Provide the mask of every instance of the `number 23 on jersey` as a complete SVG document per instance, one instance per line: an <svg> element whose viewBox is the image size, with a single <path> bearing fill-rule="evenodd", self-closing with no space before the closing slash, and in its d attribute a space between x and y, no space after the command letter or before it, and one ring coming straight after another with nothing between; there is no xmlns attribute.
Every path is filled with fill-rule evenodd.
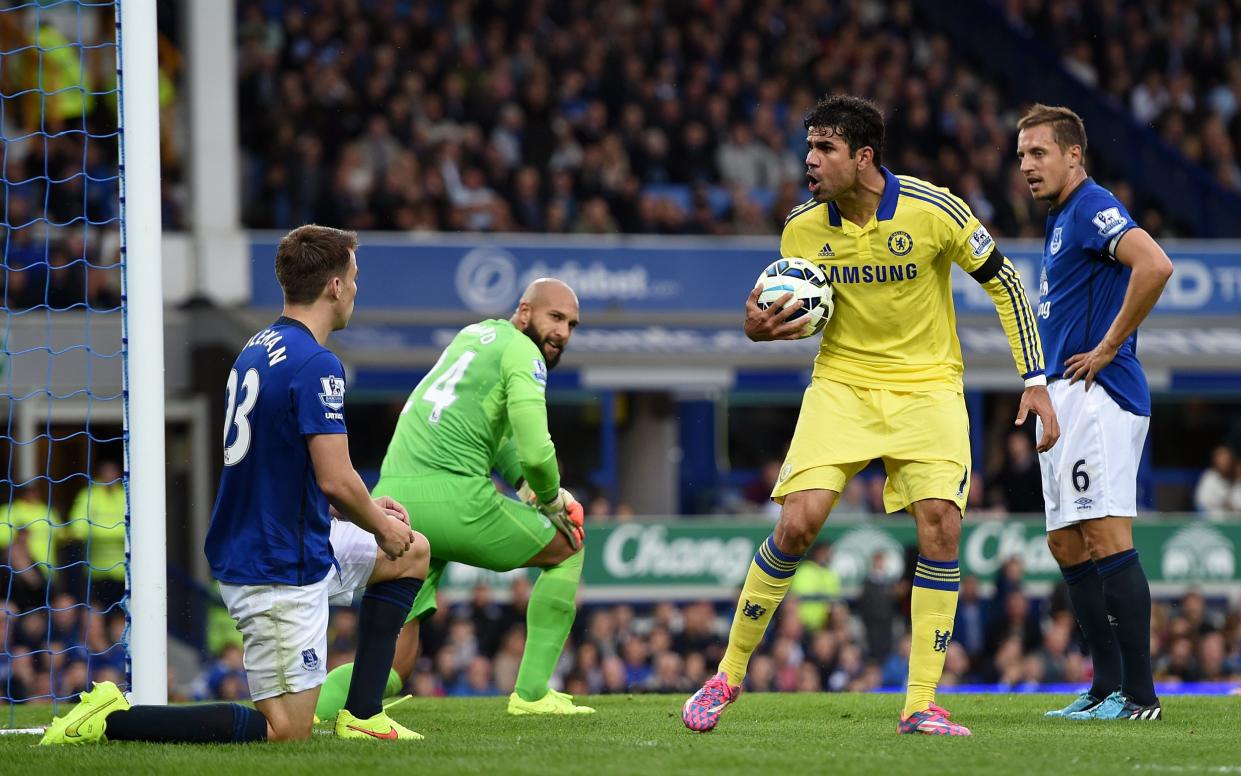
<svg viewBox="0 0 1241 776"><path fill-rule="evenodd" d="M226 391L226 409L224 433L224 466L231 466L241 461L249 450L252 438L252 430L249 420L249 414L253 410L259 394L259 375L256 369L250 368L242 379L240 388L243 395L240 402L237 401L239 393L237 369L230 370ZM236 426L236 432L232 445L228 444L230 430Z"/></svg>

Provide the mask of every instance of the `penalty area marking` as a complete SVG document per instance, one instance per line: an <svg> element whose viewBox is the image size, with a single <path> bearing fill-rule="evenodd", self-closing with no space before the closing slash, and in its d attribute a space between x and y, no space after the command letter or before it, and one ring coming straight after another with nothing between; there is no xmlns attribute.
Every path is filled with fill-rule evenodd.
<svg viewBox="0 0 1241 776"><path fill-rule="evenodd" d="M45 732L46 728L24 728L18 729L0 729L0 735L41 735Z"/></svg>

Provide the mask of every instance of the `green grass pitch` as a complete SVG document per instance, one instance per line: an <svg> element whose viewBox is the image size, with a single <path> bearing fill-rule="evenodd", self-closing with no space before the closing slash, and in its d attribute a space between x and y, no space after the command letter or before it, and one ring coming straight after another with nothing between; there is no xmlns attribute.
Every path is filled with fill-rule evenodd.
<svg viewBox="0 0 1241 776"><path fill-rule="evenodd" d="M1101 773L1241 774L1241 697L1164 697L1166 720L1159 722L1076 723L1043 719L1042 712L1069 698L1037 695L945 695L940 698L975 733L971 739L898 736L895 731L901 696L877 694L747 694L725 714L719 730L697 735L681 727L680 696L612 696L581 699L599 709L595 716L579 718L508 718L504 699L414 699L392 710L395 718L427 736L426 741L404 744L341 741L323 733L302 744L233 746L158 745L115 743L99 746L36 748L37 736L0 735L0 771L35 776L54 773L152 773L273 776L280 774L356 775L361 774L636 774L893 774L1013 774L1020 776ZM18 728L44 724L48 710L19 708L15 721Z"/></svg>

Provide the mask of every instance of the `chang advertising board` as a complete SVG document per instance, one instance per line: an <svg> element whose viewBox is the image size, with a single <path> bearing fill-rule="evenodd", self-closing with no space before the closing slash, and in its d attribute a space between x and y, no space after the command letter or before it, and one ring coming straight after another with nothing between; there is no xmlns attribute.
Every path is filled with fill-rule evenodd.
<svg viewBox="0 0 1241 776"><path fill-rule="evenodd" d="M586 600L734 599L760 543L772 532L771 522L698 518L688 520L588 525L582 590ZM1241 523L1216 524L1164 518L1134 523L1134 540L1156 596L1177 596L1192 587L1217 595L1235 589L1241 578L1236 552L1241 544ZM962 576L976 576L985 585L994 580L1008 558L1019 558L1030 591L1045 594L1062 577L1048 549L1042 521L968 519L963 525L960 557ZM862 522L828 522L820 536L833 542L831 566L840 576L844 596L855 596L881 556L884 576L892 578L907 574L906 558L917 538L912 519L893 516ZM530 569L501 574L449 564L443 589L459 599L476 584L485 584L505 591L515 575L524 574L533 579Z"/></svg>

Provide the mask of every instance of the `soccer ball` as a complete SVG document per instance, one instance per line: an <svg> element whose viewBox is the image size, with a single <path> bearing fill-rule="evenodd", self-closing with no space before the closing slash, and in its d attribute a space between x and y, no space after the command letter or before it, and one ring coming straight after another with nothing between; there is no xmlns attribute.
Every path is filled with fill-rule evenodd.
<svg viewBox="0 0 1241 776"><path fill-rule="evenodd" d="M799 300L803 306L789 317L790 321L805 320L802 339L820 333L834 312L833 289L822 269L815 264L803 258L780 258L767 266L759 277L756 285L763 287L757 302L760 309L766 309L786 293L792 292L794 296L785 307Z"/></svg>

